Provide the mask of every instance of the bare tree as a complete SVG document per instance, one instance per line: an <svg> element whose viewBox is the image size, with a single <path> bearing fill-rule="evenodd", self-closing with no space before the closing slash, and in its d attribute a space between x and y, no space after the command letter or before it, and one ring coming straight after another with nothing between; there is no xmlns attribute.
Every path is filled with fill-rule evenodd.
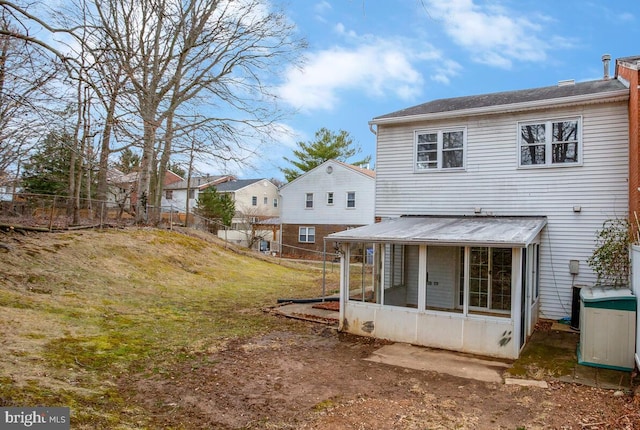
<svg viewBox="0 0 640 430"><path fill-rule="evenodd" d="M186 103L197 98L208 101L208 107L231 114L211 116L208 120L226 124L227 136L232 139L235 122L258 130L278 115L272 97L267 90L268 75L263 74L296 58L303 43L293 38L293 27L281 12L268 12L266 3L262 0L223 1L207 0L94 0L97 19L93 26L102 28L102 37L112 49L116 66L121 68L134 92L137 110L142 122L142 156L137 195L151 198L151 180L158 153L162 151L159 178L172 152L171 144L175 130L173 115ZM137 221L145 220L141 197L137 209ZM165 134L161 151L156 147L164 123ZM153 198L157 201L161 193L161 179L157 184ZM244 117L235 116L231 113L243 112Z"/></svg>
<svg viewBox="0 0 640 430"><path fill-rule="evenodd" d="M0 178L9 176L9 170L13 167L17 170L17 164L42 132L47 122L43 115L49 99L50 83L58 71L57 65L44 56L38 47L33 46L24 41L0 33ZM16 31L15 26L5 10L0 10L0 28L8 32Z"/></svg>

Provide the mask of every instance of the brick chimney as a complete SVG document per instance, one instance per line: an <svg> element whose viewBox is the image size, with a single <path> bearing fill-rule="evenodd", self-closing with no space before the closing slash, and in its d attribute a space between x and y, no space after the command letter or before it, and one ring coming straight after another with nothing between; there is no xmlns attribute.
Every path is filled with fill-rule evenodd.
<svg viewBox="0 0 640 430"><path fill-rule="evenodd" d="M639 135L640 131L640 56L616 59L615 68L615 77L619 79L629 88L630 92L628 104L629 128L629 209L630 221L635 230L637 230L637 226L635 222L636 216L640 219L640 139Z"/></svg>

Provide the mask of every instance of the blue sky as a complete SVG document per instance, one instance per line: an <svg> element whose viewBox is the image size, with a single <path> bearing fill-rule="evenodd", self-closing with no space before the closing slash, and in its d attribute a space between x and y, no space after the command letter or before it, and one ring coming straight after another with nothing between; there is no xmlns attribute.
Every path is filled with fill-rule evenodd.
<svg viewBox="0 0 640 430"><path fill-rule="evenodd" d="M283 7L309 45L304 70L292 69L279 78L278 93L286 105L297 110L282 124L292 132L254 164L255 168L241 172L242 177L283 177L277 168L289 165L281 157L290 156L296 141L310 141L319 127L348 131L362 150L361 156L372 155L375 167L375 138L367 123L374 117L435 99L553 85L560 80L571 79L578 81L599 79L603 76L602 55L608 52L612 57L611 74L615 58L640 54L640 1L508 0L481 1L476 0L292 0Z"/></svg>

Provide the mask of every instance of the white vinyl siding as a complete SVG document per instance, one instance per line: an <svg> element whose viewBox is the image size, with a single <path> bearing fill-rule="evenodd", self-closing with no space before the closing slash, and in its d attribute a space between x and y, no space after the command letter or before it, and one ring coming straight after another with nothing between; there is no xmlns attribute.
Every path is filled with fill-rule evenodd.
<svg viewBox="0 0 640 430"><path fill-rule="evenodd" d="M556 319L571 315L572 285L588 285L595 282L595 276L586 262L595 246L595 234L607 219L626 216L628 211L628 114L626 102L597 104L572 108L546 109L544 113L536 112L475 117L445 121L378 126L376 172L376 216L384 218L406 215L474 215L477 208L482 215L509 216L547 216L548 224L542 232L540 247L540 317ZM581 165L570 168L549 168L543 169L519 168L519 124L539 121L541 117L548 119L581 118ZM438 175L423 175L414 173L415 151L415 130L441 130L459 126L465 126L465 172L440 170ZM579 273L574 280L567 267L571 259L580 260ZM581 206L581 212L573 212L573 206Z"/></svg>
<svg viewBox="0 0 640 430"><path fill-rule="evenodd" d="M283 224L311 225L328 224L357 226L370 224L374 222L374 216L375 178L368 175L347 167L340 163L330 161L304 174L293 181L283 186L280 190L281 199L280 204L280 219ZM305 208L305 193L311 193L315 195L313 211ZM347 192L355 192L356 200L356 208L347 208ZM327 171L327 167L333 167L331 175Z"/></svg>

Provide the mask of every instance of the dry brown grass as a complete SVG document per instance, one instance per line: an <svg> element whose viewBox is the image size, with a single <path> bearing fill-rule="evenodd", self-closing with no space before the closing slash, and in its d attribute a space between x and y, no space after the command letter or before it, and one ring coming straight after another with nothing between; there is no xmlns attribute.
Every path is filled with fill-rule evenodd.
<svg viewBox="0 0 640 430"><path fill-rule="evenodd" d="M226 249L214 239L152 229L132 229L24 236L16 233L0 237L0 241L9 245L11 250L3 254L0 266L0 345L0 406L24 406L43 405L72 407L73 428L138 428L145 425L147 418L144 410L126 407L126 394L116 390L115 382L122 373L145 371L161 372L177 362L199 352L216 350L231 340L251 336L284 326L295 329L288 321L275 318L262 312L263 307L274 305L279 297L307 297L320 295L322 272L300 263L291 263L263 256L254 259L249 253ZM337 272L330 276L331 282L337 282Z"/></svg>

